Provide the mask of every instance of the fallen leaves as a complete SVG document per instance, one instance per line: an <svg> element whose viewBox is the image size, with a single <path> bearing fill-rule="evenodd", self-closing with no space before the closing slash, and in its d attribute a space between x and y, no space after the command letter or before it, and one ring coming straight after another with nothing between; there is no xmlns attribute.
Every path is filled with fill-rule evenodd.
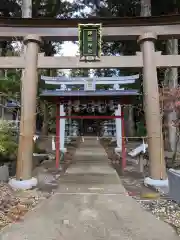
<svg viewBox="0 0 180 240"><path fill-rule="evenodd" d="M180 236L180 206L176 203L170 200L162 199L158 199L160 200L149 201L139 200L140 203L143 208L149 211L159 219L171 225L176 230L178 235Z"/></svg>
<svg viewBox="0 0 180 240"><path fill-rule="evenodd" d="M25 214L31 209L35 207L40 200L46 198L41 193L36 190L22 191L15 191L6 183L1 183L0 186L0 229L13 222L20 221L22 221Z"/></svg>

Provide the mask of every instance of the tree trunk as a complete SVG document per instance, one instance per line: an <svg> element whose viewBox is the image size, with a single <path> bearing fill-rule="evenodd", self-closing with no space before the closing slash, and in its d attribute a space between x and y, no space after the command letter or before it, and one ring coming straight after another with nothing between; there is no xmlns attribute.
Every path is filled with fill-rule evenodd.
<svg viewBox="0 0 180 240"><path fill-rule="evenodd" d="M48 135L48 107L46 102L44 100L43 105L43 120L42 129L41 133L44 138Z"/></svg>
<svg viewBox="0 0 180 240"><path fill-rule="evenodd" d="M23 0L22 3L22 9L21 7L22 13L22 18L32 18L32 0Z"/></svg>
<svg viewBox="0 0 180 240"><path fill-rule="evenodd" d="M43 114L42 112L43 116L43 120L42 129L41 133L43 137L47 136L48 134L48 125L49 115L47 103L44 101L43 104ZM47 69L47 76L48 76L52 77L53 75L53 69Z"/></svg>
<svg viewBox="0 0 180 240"><path fill-rule="evenodd" d="M143 17L150 17L151 15L151 0L140 0L141 9L140 16ZM135 127L135 124L134 125Z"/></svg>
<svg viewBox="0 0 180 240"><path fill-rule="evenodd" d="M22 5L21 9L22 13L22 18L32 18L32 0L22 0ZM26 54L25 53L25 50L26 52L25 47L23 43L22 49L22 53ZM22 78L24 74L22 70Z"/></svg>
<svg viewBox="0 0 180 240"><path fill-rule="evenodd" d="M168 134L168 138L170 149L171 151L175 152L177 149L177 130L176 128L172 126L172 121L177 119L177 115L175 111L172 112L167 115ZM169 85L169 88L176 88L178 85L178 68L171 68L167 70L167 75L166 73L164 79L165 84ZM178 39L169 39L166 44L166 48L167 54L174 55L178 55ZM174 10L174 14L178 14L177 1L178 0L173 0Z"/></svg>
<svg viewBox="0 0 180 240"><path fill-rule="evenodd" d="M151 16L151 0L141 0L141 14L139 14L143 17L147 17Z"/></svg>
<svg viewBox="0 0 180 240"><path fill-rule="evenodd" d="M170 113L169 113L167 117L168 131L168 138L170 149L171 151L175 151L176 147L176 126L175 128L172 124L173 120L176 120L177 118L176 112L174 111ZM174 88L178 86L178 69L176 68L170 68L172 69L168 69L165 75L165 84L168 84L170 88ZM172 40L168 40L166 45L167 49L167 54L174 55L178 54L178 40L176 39L170 39Z"/></svg>
<svg viewBox="0 0 180 240"><path fill-rule="evenodd" d="M128 109L128 121L129 133L129 137L134 137L135 133L135 127L134 116L134 112L132 106L129 106Z"/></svg>
<svg viewBox="0 0 180 240"><path fill-rule="evenodd" d="M134 114L132 106L125 106L123 109L125 120L125 136L127 137L131 137L135 136L135 129Z"/></svg>
<svg viewBox="0 0 180 240"><path fill-rule="evenodd" d="M32 0L22 0L22 5L21 9L22 13L22 18L32 18ZM20 85L22 85L21 94L21 102L23 102L24 97L22 93L23 93L23 80L24 72L22 69L22 75L21 80L22 84ZM26 49L25 48L24 43L22 46L21 54L25 54Z"/></svg>

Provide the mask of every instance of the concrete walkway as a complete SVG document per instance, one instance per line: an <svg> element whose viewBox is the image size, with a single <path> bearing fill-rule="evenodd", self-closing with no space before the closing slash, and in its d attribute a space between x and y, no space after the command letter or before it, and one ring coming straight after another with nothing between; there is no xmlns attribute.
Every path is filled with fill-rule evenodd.
<svg viewBox="0 0 180 240"><path fill-rule="evenodd" d="M75 162L67 171L65 176L61 179L59 188L56 194L34 210L26 215L24 222L20 222L6 228L0 235L0 240L79 240L159 240L174 240L179 239L171 227L163 222L158 220L151 214L143 210L137 202L127 195L114 169L109 166L107 157L105 152L96 139L87 138L77 151Z"/></svg>

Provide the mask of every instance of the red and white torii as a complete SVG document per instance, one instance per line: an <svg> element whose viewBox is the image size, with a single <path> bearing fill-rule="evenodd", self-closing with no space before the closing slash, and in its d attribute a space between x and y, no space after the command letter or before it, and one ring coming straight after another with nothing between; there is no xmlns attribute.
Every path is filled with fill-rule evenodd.
<svg viewBox="0 0 180 240"><path fill-rule="evenodd" d="M133 84L139 77L139 75L132 75L134 76L108 77L92 77L55 77L41 76L41 80L44 80L46 84L56 85L61 88L54 90L46 90L42 92L41 97L42 98L55 104L56 104L56 142L55 146L56 150L56 167L59 168L60 151L67 152L64 146L65 140L65 119L102 119L106 120L111 119L115 119L116 125L116 138L117 146L115 150L118 152L122 152L122 167L124 168L126 164L125 140L124 125L124 118L122 104L131 104L133 101L135 96L139 95L138 90L125 90L119 87L124 84ZM110 101L115 101L118 103L113 115L109 116L94 116L96 115L88 116L75 116L66 114L64 110L64 104L68 102L75 103L79 102L84 104L92 101L97 103L103 101L107 102ZM113 87L108 90L99 89L98 91L96 88L97 85L110 85ZM77 90L71 90L75 86Z"/></svg>

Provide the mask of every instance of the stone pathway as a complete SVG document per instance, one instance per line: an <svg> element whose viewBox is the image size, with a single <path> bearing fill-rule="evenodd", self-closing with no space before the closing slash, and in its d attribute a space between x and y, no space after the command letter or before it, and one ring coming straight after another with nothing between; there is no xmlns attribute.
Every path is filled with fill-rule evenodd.
<svg viewBox="0 0 180 240"><path fill-rule="evenodd" d="M64 176L60 179L60 185L56 193L49 199L45 200L43 204L38 206L35 210L27 214L23 222L16 223L8 227L1 232L0 237L1 240L37 240L41 239L46 240L77 240L81 239L92 240L144 240L175 240L179 238L168 224L158 220L151 214L142 209L137 202L127 195L115 170L108 165L108 160L104 150L95 138L85 138L85 142L81 143L80 147L76 152L74 164L71 165Z"/></svg>

